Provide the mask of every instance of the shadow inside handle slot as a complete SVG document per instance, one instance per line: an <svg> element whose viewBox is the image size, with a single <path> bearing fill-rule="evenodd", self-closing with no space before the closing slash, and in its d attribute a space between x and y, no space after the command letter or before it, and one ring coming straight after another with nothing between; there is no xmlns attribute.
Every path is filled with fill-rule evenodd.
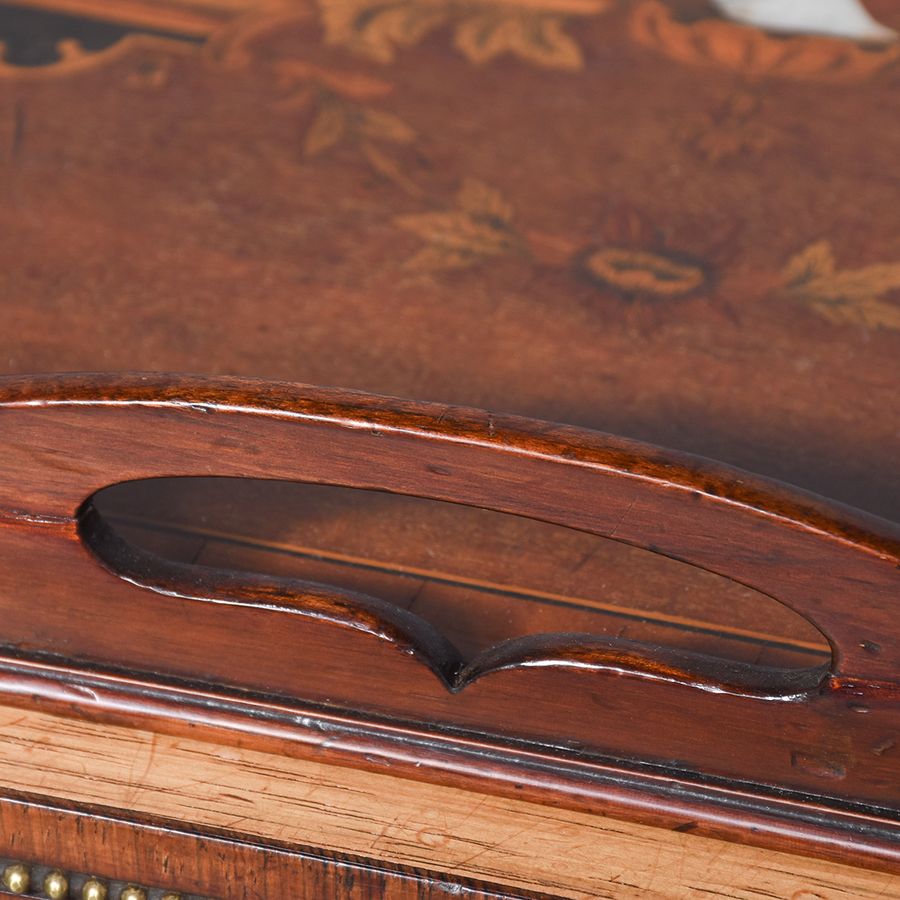
<svg viewBox="0 0 900 900"><path fill-rule="evenodd" d="M681 669L709 670L711 683L727 672L738 683L776 686L784 692L814 686L831 657L826 639L809 622L773 599L723 578L662 556L568 528L501 513L381 492L286 482L224 478L158 478L110 486L94 496L90 510L122 546L129 547L132 567L168 566L169 578L189 578L190 571L241 573L250 584L255 576L310 583L370 598L415 617L450 647L443 675L455 689L484 671L527 660L532 664L574 638L591 644L601 656L606 652L665 663ZM120 563L83 529L84 538L111 569L121 570Z"/></svg>

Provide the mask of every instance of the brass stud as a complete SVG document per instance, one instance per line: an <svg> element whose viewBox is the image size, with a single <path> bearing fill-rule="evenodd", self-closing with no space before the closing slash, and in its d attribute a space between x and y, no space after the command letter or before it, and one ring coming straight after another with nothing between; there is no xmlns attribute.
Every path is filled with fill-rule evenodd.
<svg viewBox="0 0 900 900"><path fill-rule="evenodd" d="M108 891L106 885L101 881L95 878L91 878L84 882L82 889L82 900L107 900Z"/></svg>
<svg viewBox="0 0 900 900"><path fill-rule="evenodd" d="M181 894L174 892L167 892L161 896L160 900L181 900Z"/></svg>
<svg viewBox="0 0 900 900"><path fill-rule="evenodd" d="M44 880L43 887L44 892L50 900L63 900L68 897L69 889L68 879L60 870L54 870L47 874Z"/></svg>
<svg viewBox="0 0 900 900"><path fill-rule="evenodd" d="M147 893L139 887L131 885L122 890L120 896L120 900L147 900Z"/></svg>
<svg viewBox="0 0 900 900"><path fill-rule="evenodd" d="M17 894L24 894L30 889L30 872L28 868L21 864L13 864L6 867L3 872L2 879L3 884L10 893Z"/></svg>

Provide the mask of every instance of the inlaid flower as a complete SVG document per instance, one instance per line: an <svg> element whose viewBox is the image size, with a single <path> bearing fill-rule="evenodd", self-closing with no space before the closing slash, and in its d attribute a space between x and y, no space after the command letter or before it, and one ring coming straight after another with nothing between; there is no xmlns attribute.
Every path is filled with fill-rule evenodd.
<svg viewBox="0 0 900 900"><path fill-rule="evenodd" d="M688 146L708 163L719 163L742 157L747 158L761 157L784 139L784 135L776 128L767 123L761 114L762 102L759 96L749 92L737 91L726 96L720 104L685 121L681 131Z"/></svg>
<svg viewBox="0 0 900 900"><path fill-rule="evenodd" d="M588 279L599 286L611 289L626 299L669 299L682 297L693 293L708 285L709 275L706 266L690 254L669 246L655 227L642 215L634 209L621 207L608 214L602 232L601 242L581 252L577 262L578 268Z"/></svg>

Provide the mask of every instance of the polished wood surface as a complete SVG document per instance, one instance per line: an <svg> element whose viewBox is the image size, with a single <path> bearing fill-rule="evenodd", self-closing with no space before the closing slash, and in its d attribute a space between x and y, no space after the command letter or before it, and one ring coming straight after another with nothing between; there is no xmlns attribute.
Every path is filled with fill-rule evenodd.
<svg viewBox="0 0 900 900"><path fill-rule="evenodd" d="M0 334L0 367L7 373L147 370L239 375L361 389L375 393L477 407L589 427L717 459L889 518L900 518L896 423L898 419L896 297L900 226L895 195L899 144L894 63L845 85L828 82L828 53L857 47L853 42L811 38L823 70L787 76L774 66L780 39L742 25L722 39L721 56L741 58L740 38L763 40L756 58L772 60L773 71L743 73L671 58L674 46L647 46L632 35L639 2L534 5L533 19L554 21L578 45L578 65L566 71L508 49L479 64L454 45L454 25L446 23L383 61L338 27L339 2L292 4L290 15L236 17L239 4L219 3L223 26L208 26L206 43L136 34L100 52L44 66L5 67L0 86L3 138L2 268L7 302ZM469 264L443 270L421 258L429 223L449 222ZM698 287L653 277L654 267L686 258L704 275ZM603 251L635 253L637 286L603 269ZM512 248L491 230L490 204L512 212ZM157 28L173 30L168 13L193 4L135 4L158 12ZM340 111L367 119L370 133L340 129ZM790 287L806 253L818 279ZM900 25L894 2L872 9L886 25ZM673 16L688 13L702 4L672 0ZM307 150L316 121L325 145ZM473 180L486 189L459 194Z"/></svg>
<svg viewBox="0 0 900 900"><path fill-rule="evenodd" d="M0 6L0 692L16 708L895 872L900 857L900 10L893 0L866 0L869 35L749 24L720 0L29 0ZM309 863L298 883L365 894L442 889L440 848L421 863L431 874L366 874L366 858ZM236 871L268 849L221 849ZM34 371L108 371L109 375L32 378ZM660 887L662 897L689 890L690 875Z"/></svg>

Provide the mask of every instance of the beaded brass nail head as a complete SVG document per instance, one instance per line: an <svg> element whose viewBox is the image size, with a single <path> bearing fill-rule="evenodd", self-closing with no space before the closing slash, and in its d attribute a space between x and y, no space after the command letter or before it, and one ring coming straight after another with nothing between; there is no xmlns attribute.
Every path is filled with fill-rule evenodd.
<svg viewBox="0 0 900 900"><path fill-rule="evenodd" d="M108 892L106 885L101 881L95 878L91 878L84 882L82 889L82 900L107 900Z"/></svg>
<svg viewBox="0 0 900 900"><path fill-rule="evenodd" d="M147 900L147 893L142 889L135 886L128 886L121 892L119 900Z"/></svg>
<svg viewBox="0 0 900 900"><path fill-rule="evenodd" d="M2 879L3 884L8 891L14 894L24 894L29 890L30 884L30 873L28 868L20 864L13 864L6 867L3 872Z"/></svg>
<svg viewBox="0 0 900 900"><path fill-rule="evenodd" d="M43 889L46 896L51 900L63 900L68 897L69 889L68 879L61 871L55 870L47 874L44 880Z"/></svg>

